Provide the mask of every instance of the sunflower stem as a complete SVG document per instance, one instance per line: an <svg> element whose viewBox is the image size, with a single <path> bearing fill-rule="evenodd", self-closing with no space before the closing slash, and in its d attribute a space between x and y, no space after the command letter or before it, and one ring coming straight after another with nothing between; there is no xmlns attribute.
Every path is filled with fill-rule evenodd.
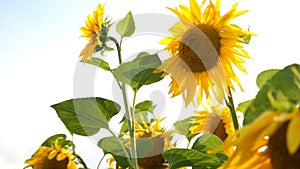
<svg viewBox="0 0 300 169"><path fill-rule="evenodd" d="M135 104L136 94L137 92L135 90L133 102L133 107L131 111L129 109L128 99L127 94L126 87L124 83L121 83L121 85L118 81L118 84L121 89L124 103L125 107L125 115L126 121L128 125L128 129L130 134L131 146L131 160L129 164L130 168L135 169L137 169L136 146L136 142L134 132L135 134L135 129L134 125L135 117L134 113L135 111ZM117 49L119 62L120 66L123 62L122 61L121 48L122 40L121 38L120 43L113 37L109 36L108 38L115 43ZM129 158L130 160L130 157Z"/></svg>
<svg viewBox="0 0 300 169"><path fill-rule="evenodd" d="M122 60L121 49L122 38L119 44L118 41L113 37L109 36L108 39L114 42L117 48L119 63L120 64L122 64Z"/></svg>
<svg viewBox="0 0 300 169"><path fill-rule="evenodd" d="M130 161L130 157L127 151L125 146L118 137L112 130L108 128L108 131L116 138L118 142L121 146L123 151L124 151L126 158L127 161L130 168L134 167L131 160Z"/></svg>
<svg viewBox="0 0 300 169"><path fill-rule="evenodd" d="M75 154L76 158L78 159L80 164L82 164L84 168L88 169L87 165L86 164L82 158L77 154Z"/></svg>
<svg viewBox="0 0 300 169"><path fill-rule="evenodd" d="M234 127L236 131L239 129L239 126L237 117L234 105L233 99L230 88L228 87L229 94L228 97L228 101L226 101L226 103L230 110L232 119L233 121Z"/></svg>
<svg viewBox="0 0 300 169"><path fill-rule="evenodd" d="M131 130L130 134L131 142L131 152L133 164L135 169L137 169L138 164L137 163L137 149L136 145L135 130L135 107L137 92L136 90L134 91L133 104L131 110L131 127L130 131Z"/></svg>

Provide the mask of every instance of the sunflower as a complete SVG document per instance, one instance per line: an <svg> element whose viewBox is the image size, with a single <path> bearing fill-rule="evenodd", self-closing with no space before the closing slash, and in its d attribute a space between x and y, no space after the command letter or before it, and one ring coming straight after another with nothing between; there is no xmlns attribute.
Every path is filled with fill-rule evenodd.
<svg viewBox="0 0 300 169"><path fill-rule="evenodd" d="M170 84L170 88L169 93L174 97L181 93L185 101L186 105L194 101L195 96L197 96L199 104L202 100L204 92L207 98L212 98L213 94L219 102L223 102L225 94L229 94L229 88L234 90L233 81L243 90L239 80L233 70L233 64L241 71L246 73L243 63L245 58L250 58L248 54L244 49L241 43L245 42L242 37L254 35L253 33L242 29L232 24L230 24L231 20L247 12L247 10L237 11L237 3L233 5L229 12L222 16L220 14L220 0L216 0L215 5L210 1L208 5L204 8L205 0L199 5L196 0L190 0L190 8L184 5L180 5L179 8L168 8L178 16L180 21L174 24L169 30L173 35L160 40L160 44L167 45L164 49L169 51L172 57L166 60L159 68L158 72L162 70L171 75L172 80Z"/></svg>
<svg viewBox="0 0 300 169"><path fill-rule="evenodd" d="M287 169L298 169L300 165L300 137L299 133L300 123L300 109L298 108L291 113L274 112L272 111L266 112L259 117L253 122L251 124L244 127L235 134L236 138L230 137L225 140L224 144L219 150L229 147L227 146L236 146L236 149L232 155L220 169L237 169L235 168L244 169Z"/></svg>
<svg viewBox="0 0 300 169"><path fill-rule="evenodd" d="M168 166L165 166L166 160L163 158L161 153L165 150L172 148L172 144L170 143L169 136L175 132L173 131L169 131L165 132L165 131L161 126L161 121L165 119L165 118L156 117L155 123L153 122L149 124L145 123L147 122L142 122L142 124L136 122L135 124L136 132L135 136L137 140L137 143L141 141L149 139L152 141L152 145L154 145L153 150L148 153L143 157L138 158L138 169L168 169ZM113 168L115 164L115 161L113 157L111 157L107 159L107 161L110 165L111 168ZM124 138L123 142L128 142L128 140ZM122 135L129 136L127 132ZM122 169L120 166L116 165L118 169ZM130 143L126 145L130 147Z"/></svg>
<svg viewBox="0 0 300 169"><path fill-rule="evenodd" d="M104 12L105 10L104 5L98 4L97 9L93 12L93 16L90 15L89 14L85 23L87 27L82 27L79 29L83 32L82 33L81 37L86 37L89 42L81 52L80 56L84 57L81 59L85 62L90 59L93 53L102 49L104 44L106 41L109 24L109 20L108 22L104 17Z"/></svg>
<svg viewBox="0 0 300 169"><path fill-rule="evenodd" d="M63 139L62 137L55 140L54 147L51 147L41 146L31 158L26 160L25 163L30 164L23 169L30 167L34 169L54 169L52 168L59 169L77 169L77 166L75 162L74 163L74 158L71 152L64 148L60 147L59 143L58 145L59 140Z"/></svg>
<svg viewBox="0 0 300 169"><path fill-rule="evenodd" d="M232 120L230 110L226 107L222 108L216 107L211 107L212 111L207 110L203 111L198 111L196 112L197 116L192 122L194 124L190 129L191 133L193 134L197 134L202 132L204 133L208 133L206 132L212 133L216 135L221 139L224 140L226 139L228 135L233 135L235 131Z"/></svg>

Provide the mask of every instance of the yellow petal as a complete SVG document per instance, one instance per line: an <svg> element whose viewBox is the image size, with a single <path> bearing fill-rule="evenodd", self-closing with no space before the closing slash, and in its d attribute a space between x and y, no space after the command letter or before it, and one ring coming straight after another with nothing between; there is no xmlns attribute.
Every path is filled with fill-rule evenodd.
<svg viewBox="0 0 300 169"><path fill-rule="evenodd" d="M300 145L300 136L299 132L300 126L300 116L298 112L298 115L293 118L288 125L287 132L286 140L287 142L287 148L290 155L292 155L297 152L298 149Z"/></svg>
<svg viewBox="0 0 300 169"><path fill-rule="evenodd" d="M48 159L51 160L55 157L56 157L56 156L58 152L55 150L54 150L50 152L48 156Z"/></svg>

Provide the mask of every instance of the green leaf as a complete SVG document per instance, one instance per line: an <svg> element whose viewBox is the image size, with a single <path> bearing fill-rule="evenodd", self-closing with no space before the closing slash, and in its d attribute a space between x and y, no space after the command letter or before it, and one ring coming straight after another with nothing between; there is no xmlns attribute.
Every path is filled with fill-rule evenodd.
<svg viewBox="0 0 300 169"><path fill-rule="evenodd" d="M280 71L279 69L269 69L271 70L266 70L260 73L257 77L256 82L257 86L261 89L266 82L270 79L271 79L273 75Z"/></svg>
<svg viewBox="0 0 300 169"><path fill-rule="evenodd" d="M239 104L237 108L237 110L243 113L245 113L245 112L250 105L252 103L253 99L246 101Z"/></svg>
<svg viewBox="0 0 300 169"><path fill-rule="evenodd" d="M114 70L114 75L117 80L122 82L131 86L133 90L137 90L144 85L148 85L159 81L163 78L161 77L163 73L154 73L152 72L162 64L160 63L162 63L157 54L152 55L148 55L142 54L144 55L138 55L140 56L130 62L124 63Z"/></svg>
<svg viewBox="0 0 300 169"><path fill-rule="evenodd" d="M98 142L98 146L104 151L104 154L111 154L114 158L118 164L119 165L123 168L127 168L129 165L126 159L126 153L127 153L128 155L129 151L127 147L123 145L125 149L127 152L125 152L121 145L119 139L113 136L109 137L107 137L102 139Z"/></svg>
<svg viewBox="0 0 300 169"><path fill-rule="evenodd" d="M186 167L190 166L191 167L200 169L201 168L205 169L209 168L210 169L214 169L220 166L219 160L216 157L208 155L204 153L200 152L196 150L188 149L183 149L176 148L168 150L164 152L163 151L163 156L168 162L170 166L170 169L176 169L182 167Z"/></svg>
<svg viewBox="0 0 300 169"><path fill-rule="evenodd" d="M207 150L214 150L220 147L223 143L221 139L217 136L213 134L204 134L198 138L195 142L192 147L192 149L194 149L200 152L207 153ZM211 156L216 156L214 157L218 158L220 163L224 163L228 158L228 157L225 152L219 152L215 154L211 154Z"/></svg>
<svg viewBox="0 0 300 169"><path fill-rule="evenodd" d="M152 152L155 146L154 147L153 141L149 138L141 138L139 139L138 139L137 143L136 147L137 145L137 156L138 158L142 158L146 156L151 152Z"/></svg>
<svg viewBox="0 0 300 169"><path fill-rule="evenodd" d="M153 103L151 100L147 100L139 103L135 106L135 110L136 112L140 112L145 111L153 113L154 108Z"/></svg>
<svg viewBox="0 0 300 169"><path fill-rule="evenodd" d="M131 12L128 12L125 18L120 21L116 24L116 30L122 38L123 37L128 37L132 35L134 33L135 29L135 25L133 17Z"/></svg>
<svg viewBox="0 0 300 169"><path fill-rule="evenodd" d="M91 60L85 63L90 64L96 66L104 70L109 71L111 70L109 65L106 61L102 60L104 59L94 58L95 57L91 58ZM80 61L83 62L85 61Z"/></svg>
<svg viewBox="0 0 300 169"><path fill-rule="evenodd" d="M108 128L108 123L110 119L120 111L120 106L116 103L112 101L105 99L97 97L98 98L86 98L72 99L50 106L55 109L59 117L63 122L67 129L73 134L73 133L84 136L89 136L95 134L102 128Z"/></svg>
<svg viewBox="0 0 300 169"><path fill-rule="evenodd" d="M54 143L56 139L62 137L64 139L66 139L66 135L64 134L57 134L52 136L51 136L42 143L41 146L50 147L54 147Z"/></svg>
<svg viewBox="0 0 300 169"><path fill-rule="evenodd" d="M195 124L191 123L195 117L189 117L183 120L179 120L174 123L175 129L181 132L179 133L182 134L186 136L189 141L196 135L191 134L190 129L190 128Z"/></svg>
<svg viewBox="0 0 300 169"><path fill-rule="evenodd" d="M264 84L262 88L258 93L256 97L249 106L245 112L244 125L246 125L250 123L263 113L266 111L271 111L290 112L296 108L300 102L300 65L296 64L288 66L282 70L281 70L276 73Z"/></svg>

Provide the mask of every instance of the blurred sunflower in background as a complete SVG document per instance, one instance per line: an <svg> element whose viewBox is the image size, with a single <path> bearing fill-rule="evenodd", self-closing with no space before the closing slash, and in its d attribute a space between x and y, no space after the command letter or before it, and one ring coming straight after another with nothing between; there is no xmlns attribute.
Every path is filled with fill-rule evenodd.
<svg viewBox="0 0 300 169"><path fill-rule="evenodd" d="M269 111L263 114L250 124L237 131L235 135L236 137L231 136L226 139L223 146L219 149L225 149L228 147L236 146L236 149L232 155L223 166L218 169L250 169L299 169L300 163L300 136L299 132L300 124L300 109L298 108L291 113L286 113Z"/></svg>
<svg viewBox="0 0 300 169"><path fill-rule="evenodd" d="M54 143L54 147L51 147L41 146L31 158L26 160L25 163L29 164L24 169L31 167L34 169L78 169L75 161L75 157L73 156L73 152L59 145L59 141L65 139L61 137L56 139Z"/></svg>
<svg viewBox="0 0 300 169"><path fill-rule="evenodd" d="M255 35L255 34L231 24L231 20L247 12L247 10L237 11L237 3L233 5L231 9L223 17L220 13L220 0L216 0L215 5L210 1L208 5L204 8L205 0L199 5L196 0L190 0L190 7L182 5L174 9L168 8L178 16L180 21L175 24L168 30L174 35L163 39L159 43L166 45L165 49L171 53L171 58L166 61L158 68L171 75L172 80L170 84L170 88L169 93L172 93L172 97L182 94L185 101L186 105L194 101L195 96L199 97L197 102L201 103L204 93L206 98L210 98L214 95L219 102L222 103L226 94L225 89L229 95L229 89L235 90L233 82L237 83L241 90L243 90L239 80L233 70L233 64L242 72L246 72L243 64L245 58L250 58L248 54L244 49L241 43L247 42L242 37ZM198 93L196 89L198 85Z"/></svg>
<svg viewBox="0 0 300 169"><path fill-rule="evenodd" d="M80 56L82 56L82 60L85 62L91 58L94 52L100 51L101 50L105 47L105 43L107 40L107 36L109 28L109 22L104 16L105 9L104 5L98 4L97 9L93 12L93 16L89 15L88 14L87 19L85 23L87 27L82 27L79 29L83 32L82 33L81 37L85 37L89 41L85 48L81 51Z"/></svg>
<svg viewBox="0 0 300 169"><path fill-rule="evenodd" d="M137 141L137 143L141 141L146 141L144 140L149 139L151 140L152 150L142 157L138 157L138 169L166 169L170 168L164 164L168 162L162 157L162 152L169 149L173 147L170 136L172 134L176 132L171 130L169 131L165 131L161 126L161 122L166 118L163 118L157 117L154 122L148 124L145 122L139 123L135 122L136 134L135 134ZM121 167L116 164L115 163L115 158L111 157L106 160L110 164L110 168L114 168L115 165L117 169L122 169ZM130 143L128 143L127 144L128 140L126 138L122 141L130 147ZM127 132L122 135L129 136ZM143 145L147 148L149 146ZM143 148L145 147L140 147Z"/></svg>
<svg viewBox="0 0 300 169"><path fill-rule="evenodd" d="M221 140L225 140L226 139L228 135L233 135L235 131L232 120L230 111L227 107L221 108L220 108L216 106L215 107L211 107L212 111L207 110L203 111L198 111L196 112L197 116L192 122L194 124L190 129L190 130L192 134L205 133L211 133L217 135Z"/></svg>

